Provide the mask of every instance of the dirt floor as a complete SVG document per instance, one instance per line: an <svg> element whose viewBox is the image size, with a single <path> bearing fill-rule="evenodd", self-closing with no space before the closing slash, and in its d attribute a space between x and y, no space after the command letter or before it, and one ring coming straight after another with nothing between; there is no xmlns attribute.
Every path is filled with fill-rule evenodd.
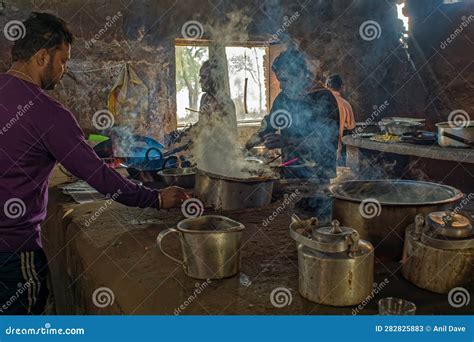
<svg viewBox="0 0 474 342"><path fill-rule="evenodd" d="M156 237L160 231L175 225L184 218L180 210L161 211L128 208L116 203L109 205L104 201L78 205L55 188L51 188L47 222L43 226L44 244L50 263L57 314L211 314L215 315L230 314L292 314L377 314L377 300L384 297L400 297L414 302L417 306L417 314L466 314L474 312L474 300L470 305L455 309L448 304L447 295L436 294L420 289L403 279L400 273L400 263L376 261L375 283L389 282L382 290L361 309L354 311L355 307L340 308L320 305L310 302L299 295L296 243L289 236L288 230L292 209L287 207L271 224L265 227L263 220L271 215L282 203L277 202L263 209L220 213L244 224L240 275L229 279L205 281L193 279L185 275L182 267L176 264L161 253L156 246ZM280 308L273 305L270 300L271 292L280 286L288 289L291 295L287 296L287 305ZM180 258L181 252L177 236L167 236L163 245L170 255ZM110 289L105 299L106 306L97 303L97 291L104 287ZM97 219L87 226L86 221L96 212L101 212Z"/></svg>

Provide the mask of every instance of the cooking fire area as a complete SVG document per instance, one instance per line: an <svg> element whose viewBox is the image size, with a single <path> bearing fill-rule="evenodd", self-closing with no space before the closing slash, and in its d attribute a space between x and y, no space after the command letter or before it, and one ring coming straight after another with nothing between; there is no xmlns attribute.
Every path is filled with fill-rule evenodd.
<svg viewBox="0 0 474 342"><path fill-rule="evenodd" d="M145 1L89 3L71 0L32 6L28 1L5 1L0 5L0 24L4 27L0 52L0 223L0 283L3 310L10 314L247 315L468 315L473 313L474 268L473 187L474 144L472 51L474 10L473 2L433 0L299 1L271 0L256 2ZM25 292L15 294L24 282Z"/></svg>

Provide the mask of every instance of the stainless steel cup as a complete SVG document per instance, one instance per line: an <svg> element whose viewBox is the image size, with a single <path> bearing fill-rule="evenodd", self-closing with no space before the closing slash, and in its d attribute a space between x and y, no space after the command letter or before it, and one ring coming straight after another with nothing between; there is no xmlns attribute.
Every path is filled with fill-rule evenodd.
<svg viewBox="0 0 474 342"><path fill-rule="evenodd" d="M223 216L213 215L208 215L195 218L191 218L180 221L177 225L177 228L170 228L160 232L157 238L157 243L162 253L175 262L183 265L185 273L192 278L201 279L220 279L235 276L240 270L240 250L244 226L240 223ZM179 233L183 256L184 260L179 260L173 257L164 251L162 246L162 242L165 236L171 233Z"/></svg>

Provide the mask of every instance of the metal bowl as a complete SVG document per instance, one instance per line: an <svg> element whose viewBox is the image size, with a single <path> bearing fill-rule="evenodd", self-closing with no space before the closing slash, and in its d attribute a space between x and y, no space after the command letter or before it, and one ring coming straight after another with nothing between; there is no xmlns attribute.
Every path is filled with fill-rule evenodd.
<svg viewBox="0 0 474 342"><path fill-rule="evenodd" d="M158 172L158 174L168 186L176 186L184 188L193 188L195 184L196 174L196 168L176 168L174 169L166 169Z"/></svg>
<svg viewBox="0 0 474 342"><path fill-rule="evenodd" d="M427 214L437 211L442 211L454 208L463 195L461 191L449 186L426 182L405 180L360 180L343 182L336 184L330 188L333 198L333 219L337 219L344 225L356 229L359 233L361 238L368 240L374 245L376 254L396 261L400 260L403 251L404 233L407 226L412 223L417 214Z"/></svg>
<svg viewBox="0 0 474 342"><path fill-rule="evenodd" d="M394 121L386 124L385 123L385 127L390 134L400 136L404 134L415 132L419 129L424 126L424 124L420 122L414 122L398 121Z"/></svg>

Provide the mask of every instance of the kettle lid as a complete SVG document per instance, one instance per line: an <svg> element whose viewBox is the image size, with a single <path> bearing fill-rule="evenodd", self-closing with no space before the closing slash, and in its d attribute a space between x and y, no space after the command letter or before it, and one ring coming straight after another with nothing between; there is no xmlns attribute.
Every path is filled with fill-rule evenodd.
<svg viewBox="0 0 474 342"><path fill-rule="evenodd" d="M428 214L427 219L427 230L431 231L432 234L455 238L464 238L469 236L474 235L474 231L469 217L459 213L452 211L439 211Z"/></svg>
<svg viewBox="0 0 474 342"><path fill-rule="evenodd" d="M314 230L312 235L315 240L324 243L333 244L338 246L334 249L341 250L347 250L349 247L348 241L348 237L356 231L352 228L341 226L338 220L334 220L331 222L331 226L323 227Z"/></svg>
<svg viewBox="0 0 474 342"><path fill-rule="evenodd" d="M301 220L294 216L293 217L293 222L290 226L290 236L299 243L300 243L314 250L326 253L338 253L347 251L351 252L358 248L359 235L354 229L340 226L339 222L333 220L331 227L324 227L316 229L318 220L314 218L306 221Z"/></svg>
<svg viewBox="0 0 474 342"><path fill-rule="evenodd" d="M413 234L414 240L418 240L431 247L441 249L470 249L474 248L474 231L469 216L463 214L459 214L453 211L442 211L430 213L424 219L423 214L418 214L415 219L415 229Z"/></svg>

